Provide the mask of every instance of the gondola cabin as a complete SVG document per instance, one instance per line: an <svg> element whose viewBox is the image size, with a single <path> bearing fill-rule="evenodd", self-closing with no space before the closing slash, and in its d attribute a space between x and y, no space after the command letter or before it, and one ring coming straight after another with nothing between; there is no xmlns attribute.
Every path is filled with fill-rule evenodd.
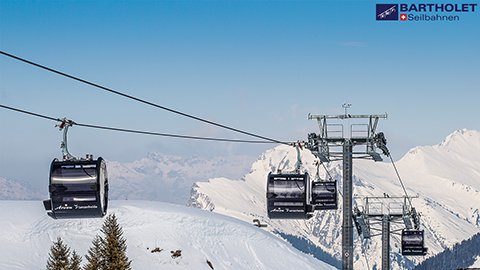
<svg viewBox="0 0 480 270"><path fill-rule="evenodd" d="M337 185L336 181L318 181L312 183L311 193L312 191L311 199L311 203L315 210L334 210L338 209L337 198Z"/></svg>
<svg viewBox="0 0 480 270"><path fill-rule="evenodd" d="M108 180L105 160L100 157L96 160L90 159L72 160L60 161L56 159L51 163L49 185L49 189L50 199L44 201L44 206L49 216L55 219L78 218L99 218L104 216L107 212L108 200Z"/></svg>
<svg viewBox="0 0 480 270"><path fill-rule="evenodd" d="M427 252L428 249L424 246L424 231L422 230L403 230L402 232L401 245L402 255L409 256L425 256Z"/></svg>
<svg viewBox="0 0 480 270"><path fill-rule="evenodd" d="M274 174L270 173L267 178L267 191L266 195L267 199L267 212L269 218L274 219L307 219L311 217L309 207L307 204L307 190L309 183L309 176L307 173L303 174Z"/></svg>

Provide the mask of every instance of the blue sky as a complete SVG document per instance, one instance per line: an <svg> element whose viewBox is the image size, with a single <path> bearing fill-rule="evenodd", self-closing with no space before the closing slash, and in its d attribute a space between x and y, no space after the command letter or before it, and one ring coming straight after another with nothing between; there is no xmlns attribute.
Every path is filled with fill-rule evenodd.
<svg viewBox="0 0 480 270"><path fill-rule="evenodd" d="M385 131L393 154L398 158L404 155L411 147L438 143L452 131L463 128L480 129L478 100L480 96L480 8L473 14L462 14L460 22L375 22L375 2L370 1L5 1L0 1L0 46L2 50L169 107L262 135L288 141L306 139L306 133L317 131L317 123L307 120L307 114L334 114L342 112L341 103L352 102L351 113L389 113L389 119L381 122L379 129ZM247 138L236 134L151 108L1 56L0 61L0 103L58 117L67 117L79 122L172 133L233 138ZM70 151L79 155L88 152L113 160L128 161L145 156L147 152L154 151L185 156L191 155L210 156L248 155L254 157L269 147L191 141L115 133L74 127L71 131ZM53 127L54 123L2 110L0 114L0 176L35 181L43 179L52 158L59 155L60 132Z"/></svg>

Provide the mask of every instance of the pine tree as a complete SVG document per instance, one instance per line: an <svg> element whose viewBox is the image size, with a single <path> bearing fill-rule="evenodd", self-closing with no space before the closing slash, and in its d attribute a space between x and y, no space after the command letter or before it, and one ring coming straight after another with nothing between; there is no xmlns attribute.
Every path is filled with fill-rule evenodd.
<svg viewBox="0 0 480 270"><path fill-rule="evenodd" d="M104 260L104 268L101 270L131 270L131 262L128 258L126 254L127 244L126 246L126 241L123 237L123 231L119 224L115 215L111 213L105 220L101 230L104 235L104 237L100 239L102 260Z"/></svg>
<svg viewBox="0 0 480 270"><path fill-rule="evenodd" d="M72 255L70 259L70 261L69 270L81 270L81 257L77 254L75 250L73 250Z"/></svg>
<svg viewBox="0 0 480 270"><path fill-rule="evenodd" d="M101 238L97 235L96 235L92 242L92 245L87 252L86 258L87 262L83 269L86 270L100 270L105 269L102 258Z"/></svg>
<svg viewBox="0 0 480 270"><path fill-rule="evenodd" d="M46 269L49 270L69 270L69 264L70 248L68 248L66 244L63 243L62 239L58 236L56 243L55 241L50 249L49 259L47 260L47 264Z"/></svg>

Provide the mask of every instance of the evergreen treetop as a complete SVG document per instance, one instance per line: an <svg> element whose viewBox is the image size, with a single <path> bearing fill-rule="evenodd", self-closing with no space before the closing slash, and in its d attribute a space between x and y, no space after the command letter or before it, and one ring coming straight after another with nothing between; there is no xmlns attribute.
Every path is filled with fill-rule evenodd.
<svg viewBox="0 0 480 270"><path fill-rule="evenodd" d="M81 270L81 262L82 258L77 254L75 250L73 250L70 260L69 270Z"/></svg>
<svg viewBox="0 0 480 270"><path fill-rule="evenodd" d="M69 262L70 250L60 237L59 238L58 236L57 241L55 241L50 249L49 259L48 257L46 269L49 270L69 270L70 264Z"/></svg>
<svg viewBox="0 0 480 270"><path fill-rule="evenodd" d="M104 261L103 270L131 270L131 262L126 255L126 251L127 247L125 238L123 236L123 231L119 224L115 214L110 214L112 215L107 216L101 230L105 237L100 238L101 256Z"/></svg>
<svg viewBox="0 0 480 270"><path fill-rule="evenodd" d="M101 240L100 236L96 235L92 242L92 245L87 252L86 258L87 262L88 263L84 266L84 270L98 270L105 269L104 265L103 267L104 262L102 258Z"/></svg>

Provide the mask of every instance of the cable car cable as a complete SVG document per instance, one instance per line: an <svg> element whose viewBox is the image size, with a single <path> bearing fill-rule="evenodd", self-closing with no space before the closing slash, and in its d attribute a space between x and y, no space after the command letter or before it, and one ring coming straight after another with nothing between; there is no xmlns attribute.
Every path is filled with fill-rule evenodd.
<svg viewBox="0 0 480 270"><path fill-rule="evenodd" d="M0 53L6 56L14 59L37 67L48 71L77 81L86 84L103 90L117 95L137 101L144 104L148 105L180 115L189 118L199 121L222 128L239 133L250 136L280 144L285 144L289 145L289 143L262 136L242 130L218 123L202 118L189 114L160 105L137 97L127 94L121 92L89 81L60 71L25 59L8 53L0 50Z"/></svg>
<svg viewBox="0 0 480 270"><path fill-rule="evenodd" d="M423 230L420 231L420 215L413 206L411 198L408 194L402 179L401 178L397 168L393 159L391 153L388 155L393 166L399 181L403 190L405 194L405 196L409 204L411 209L411 213L414 225L415 230L422 233L422 238L423 236ZM421 254L425 255L427 249L424 247L422 247L422 251ZM403 231L402 233L402 238L403 236Z"/></svg>
<svg viewBox="0 0 480 270"><path fill-rule="evenodd" d="M187 139L197 140L216 141L226 142L245 143L252 143L259 144L266 143L264 144L272 143L276 143L271 141L258 141L248 140L230 139L220 138L204 137L184 135L172 134L161 133L135 130L119 128L94 125L88 124L78 123L74 122L74 125L90 128L107 130L114 131L130 133L149 135L169 137Z"/></svg>
<svg viewBox="0 0 480 270"><path fill-rule="evenodd" d="M325 164L320 160L318 161L321 163L325 170L330 180L333 181L333 178L330 173Z"/></svg>
<svg viewBox="0 0 480 270"><path fill-rule="evenodd" d="M26 114L33 116L42 118L53 121L61 121L61 119L57 118L55 118L39 114L23 110L16 108L11 107L0 104L0 107L14 111Z"/></svg>
<svg viewBox="0 0 480 270"><path fill-rule="evenodd" d="M395 171L402 188L408 201L410 205L410 207L413 207L413 205L411 201L411 199L408 195L407 191L403 182L401 178L397 168L391 154L390 153L389 157Z"/></svg>
<svg viewBox="0 0 480 270"><path fill-rule="evenodd" d="M218 138L206 137L183 135L173 134L153 132L136 130L111 127L80 123L72 122L72 124L83 127L98 129L108 130L120 132L133 133L138 134L159 136L168 137L187 139L199 140L212 141L229 142L238 143L253 143L257 144L268 143L276 143L271 141L264 141L244 140L234 139ZM23 110L0 104L0 107L6 109L45 119L57 122L62 121L62 119L48 116Z"/></svg>

